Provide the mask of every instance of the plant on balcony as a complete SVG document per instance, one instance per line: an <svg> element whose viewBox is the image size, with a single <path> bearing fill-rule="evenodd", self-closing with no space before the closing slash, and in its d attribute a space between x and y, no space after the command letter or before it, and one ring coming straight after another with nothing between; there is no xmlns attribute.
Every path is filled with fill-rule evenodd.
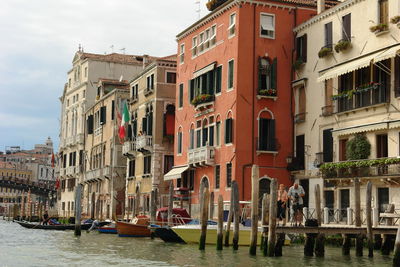
<svg viewBox="0 0 400 267"><path fill-rule="evenodd" d="M346 145L346 156L348 160L354 160L367 159L369 156L371 152L371 145L367 138L366 139L365 135L360 134L357 134L354 138L348 141Z"/></svg>
<svg viewBox="0 0 400 267"><path fill-rule="evenodd" d="M277 90L275 89L262 89L260 90L259 90L258 94L264 96L270 96L274 97L277 96Z"/></svg>
<svg viewBox="0 0 400 267"><path fill-rule="evenodd" d="M318 53L318 57L321 58L322 58L332 53L332 48L330 47L322 47Z"/></svg>
<svg viewBox="0 0 400 267"><path fill-rule="evenodd" d="M334 48L337 53L338 53L347 49L351 47L351 42L348 40L343 39L341 40L336 44Z"/></svg>
<svg viewBox="0 0 400 267"><path fill-rule="evenodd" d="M387 31L388 29L388 25L384 23L381 23L370 27L370 31L374 33L378 33L380 32Z"/></svg>
<svg viewBox="0 0 400 267"><path fill-rule="evenodd" d="M336 95L332 95L332 99L334 100L346 98L351 99L351 98L355 92L355 90L353 89L351 90L344 91Z"/></svg>
<svg viewBox="0 0 400 267"><path fill-rule="evenodd" d="M366 92L373 89L378 89L380 84L381 83L373 82L368 82L370 83L363 84L357 87L356 88L356 93L359 93Z"/></svg>
<svg viewBox="0 0 400 267"><path fill-rule="evenodd" d="M400 23L400 16L398 15L393 17L392 17L390 21L392 24L396 24Z"/></svg>
<svg viewBox="0 0 400 267"><path fill-rule="evenodd" d="M191 104L195 106L195 107L200 104L210 102L214 100L214 96L209 94L202 94L197 96L192 100Z"/></svg>
<svg viewBox="0 0 400 267"><path fill-rule="evenodd" d="M206 4L208 10L211 11L215 10L218 7L227 1L228 0L209 0Z"/></svg>
<svg viewBox="0 0 400 267"><path fill-rule="evenodd" d="M302 59L300 58L298 58L293 64L292 68L295 70L299 70L304 63Z"/></svg>

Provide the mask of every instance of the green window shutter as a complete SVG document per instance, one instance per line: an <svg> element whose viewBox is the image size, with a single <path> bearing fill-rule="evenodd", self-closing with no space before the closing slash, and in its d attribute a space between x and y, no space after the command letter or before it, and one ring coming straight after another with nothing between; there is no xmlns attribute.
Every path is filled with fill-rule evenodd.
<svg viewBox="0 0 400 267"><path fill-rule="evenodd" d="M262 88L263 90L262 85L262 70L261 59L263 58L259 57L258 62L258 90L259 92Z"/></svg>
<svg viewBox="0 0 400 267"><path fill-rule="evenodd" d="M190 86L189 99L189 103L190 101L191 103L194 98L194 83L195 85L194 79L192 80L190 80Z"/></svg>
<svg viewBox="0 0 400 267"><path fill-rule="evenodd" d="M180 84L179 87L179 107L182 107L183 105L183 84Z"/></svg>
<svg viewBox="0 0 400 267"><path fill-rule="evenodd" d="M218 66L220 67L217 67L215 71L216 73L216 93L220 93L221 91L221 82L222 78L221 80L222 74L222 66Z"/></svg>
<svg viewBox="0 0 400 267"><path fill-rule="evenodd" d="M225 143L227 144L232 143L233 137L233 121L230 117L229 119L226 119L225 124Z"/></svg>
<svg viewBox="0 0 400 267"><path fill-rule="evenodd" d="M277 87L277 58L274 58L273 63L272 61L271 72L271 89L275 89L276 91Z"/></svg>

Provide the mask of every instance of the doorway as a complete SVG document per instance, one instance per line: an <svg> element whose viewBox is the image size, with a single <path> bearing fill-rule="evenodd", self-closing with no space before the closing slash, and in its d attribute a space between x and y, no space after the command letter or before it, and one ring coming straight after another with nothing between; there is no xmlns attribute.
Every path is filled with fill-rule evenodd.
<svg viewBox="0 0 400 267"><path fill-rule="evenodd" d="M340 191L340 221L343 221L347 220L347 208L350 207L350 190L348 189L343 189L341 190Z"/></svg>
<svg viewBox="0 0 400 267"><path fill-rule="evenodd" d="M379 213L383 213L387 209L389 202L389 188L378 188L378 203Z"/></svg>
<svg viewBox="0 0 400 267"><path fill-rule="evenodd" d="M334 191L330 190L328 191L324 191L325 197L325 207L329 208L328 209L329 218L329 222L333 220L334 208Z"/></svg>

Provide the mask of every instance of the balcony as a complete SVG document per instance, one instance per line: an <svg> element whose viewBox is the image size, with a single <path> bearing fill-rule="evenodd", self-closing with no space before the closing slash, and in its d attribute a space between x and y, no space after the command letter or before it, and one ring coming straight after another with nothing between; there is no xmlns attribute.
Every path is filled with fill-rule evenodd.
<svg viewBox="0 0 400 267"><path fill-rule="evenodd" d="M352 178L357 177L361 178L365 177L385 177L400 176L400 158L380 158L378 159L372 159L349 161L344 161L340 162L330 163L323 164L320 168L323 178Z"/></svg>
<svg viewBox="0 0 400 267"><path fill-rule="evenodd" d="M305 122L306 117L306 113L300 113L296 114L294 119L295 123L300 123Z"/></svg>
<svg viewBox="0 0 400 267"><path fill-rule="evenodd" d="M214 165L214 161L215 151L213 146L205 146L203 147L196 148L194 149L190 149L188 152L188 161L189 165L193 165L194 167L199 166L210 165Z"/></svg>
<svg viewBox="0 0 400 267"><path fill-rule="evenodd" d="M76 170L75 166L70 166L66 168L66 175L70 175L71 176L75 174L75 170Z"/></svg>
<svg viewBox="0 0 400 267"><path fill-rule="evenodd" d="M94 130L94 135L97 136L102 134L102 127L101 126L99 127L98 128Z"/></svg>
<svg viewBox="0 0 400 267"><path fill-rule="evenodd" d="M89 180L102 178L101 177L101 169L93 169L95 170L91 170L87 172L86 173L85 180Z"/></svg>
<svg viewBox="0 0 400 267"><path fill-rule="evenodd" d="M66 168L60 168L60 176L65 176L66 174Z"/></svg>
<svg viewBox="0 0 400 267"><path fill-rule="evenodd" d="M127 156L128 155L134 155L135 153L135 141L128 141L124 142L124 143L122 147L122 151L123 155Z"/></svg>
<svg viewBox="0 0 400 267"><path fill-rule="evenodd" d="M77 134L75 137L75 143L80 144L78 145L83 145L84 143L84 134Z"/></svg>
<svg viewBox="0 0 400 267"><path fill-rule="evenodd" d="M195 108L198 112L199 111L206 109L209 105L210 106L214 105L215 97L214 95L206 94L202 94L197 96L191 101L191 103Z"/></svg>
<svg viewBox="0 0 400 267"><path fill-rule="evenodd" d="M140 152L151 151L152 151L152 136L144 135L136 137L135 144L135 150Z"/></svg>
<svg viewBox="0 0 400 267"><path fill-rule="evenodd" d="M366 108L372 106L380 104L388 103L389 99L387 90L386 85L376 84L371 84L370 86L359 89L346 91L340 94L333 97L336 109L335 112L338 113L345 112L362 108Z"/></svg>
<svg viewBox="0 0 400 267"><path fill-rule="evenodd" d="M326 117L329 116L333 115L334 111L334 106L332 105L328 105L323 107L322 108L322 116Z"/></svg>

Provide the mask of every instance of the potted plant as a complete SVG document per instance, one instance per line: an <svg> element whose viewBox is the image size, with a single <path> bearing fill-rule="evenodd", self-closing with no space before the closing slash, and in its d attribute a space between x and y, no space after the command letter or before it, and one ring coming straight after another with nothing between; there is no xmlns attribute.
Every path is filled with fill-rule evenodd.
<svg viewBox="0 0 400 267"><path fill-rule="evenodd" d="M382 32L384 32L388 30L388 25L385 23L381 23L370 27L370 31L376 34L378 34Z"/></svg>
<svg viewBox="0 0 400 267"><path fill-rule="evenodd" d="M330 47L322 47L318 53L318 57L321 58L322 58L332 53L332 48Z"/></svg>
<svg viewBox="0 0 400 267"><path fill-rule="evenodd" d="M200 104L210 102L214 100L214 96L209 94L202 94L197 96L192 100L191 104L195 106L195 107Z"/></svg>
<svg viewBox="0 0 400 267"><path fill-rule="evenodd" d="M343 39L341 40L336 44L334 48L337 53L340 53L338 52L343 51L349 48L350 46L351 48L351 44L350 40Z"/></svg>
<svg viewBox="0 0 400 267"><path fill-rule="evenodd" d="M208 10L211 11L215 10L218 7L227 1L228 0L209 0L206 4Z"/></svg>
<svg viewBox="0 0 400 267"><path fill-rule="evenodd" d="M391 18L390 22L393 24L397 24L397 27L400 28L400 16L398 15L399 16L395 16Z"/></svg>
<svg viewBox="0 0 400 267"><path fill-rule="evenodd" d="M277 96L277 90L275 89L261 89L263 90L259 90L259 95L266 96L271 96L273 97Z"/></svg>

